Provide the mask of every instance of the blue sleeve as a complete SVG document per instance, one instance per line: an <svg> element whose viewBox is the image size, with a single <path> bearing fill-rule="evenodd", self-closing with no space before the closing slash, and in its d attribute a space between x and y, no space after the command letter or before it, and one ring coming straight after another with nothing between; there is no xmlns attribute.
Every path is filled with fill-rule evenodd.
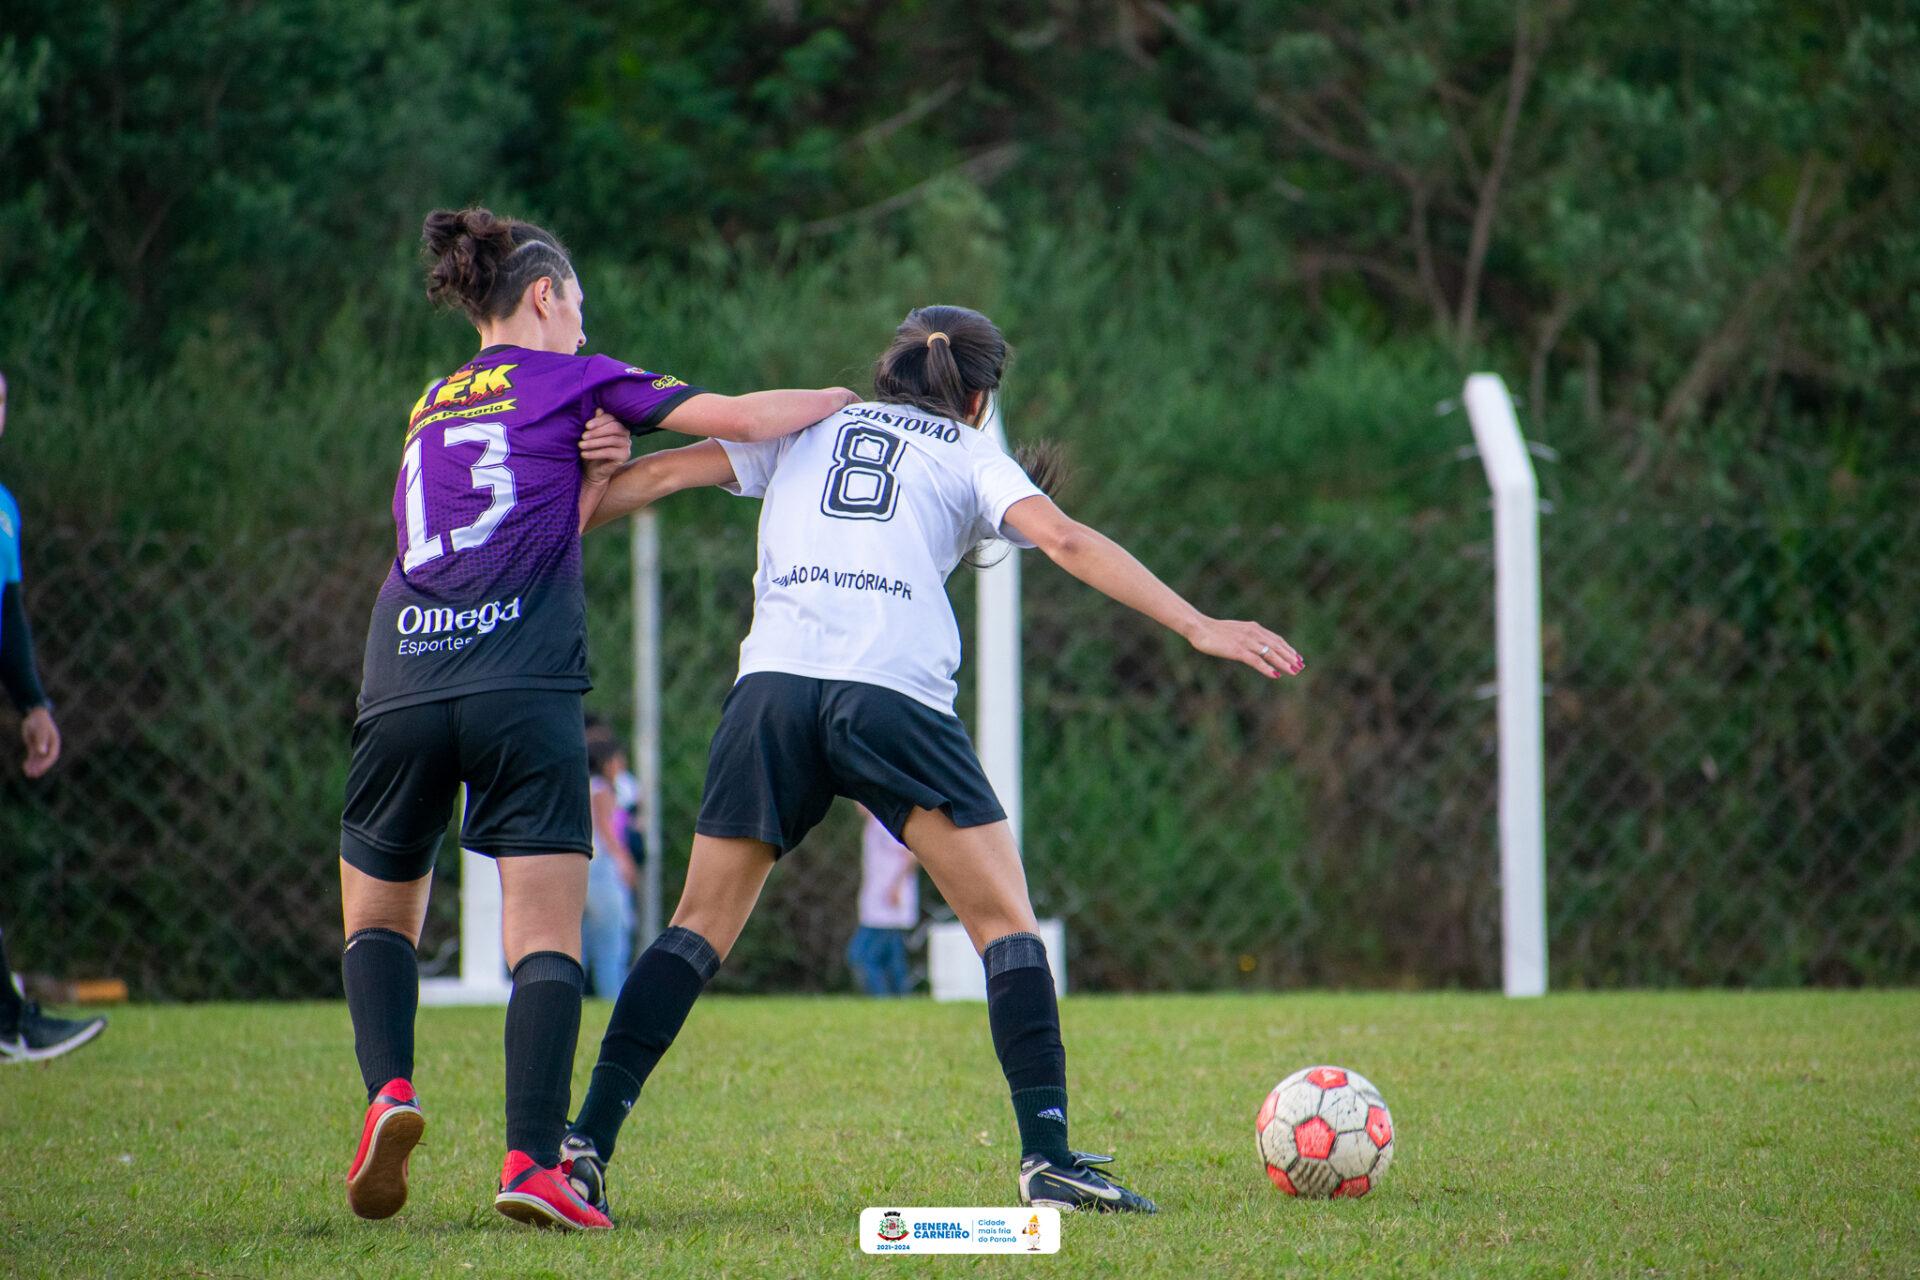
<svg viewBox="0 0 1920 1280"><path fill-rule="evenodd" d="M9 491L0 486L0 584L21 582L22 570L20 550L20 516L17 504Z"/></svg>

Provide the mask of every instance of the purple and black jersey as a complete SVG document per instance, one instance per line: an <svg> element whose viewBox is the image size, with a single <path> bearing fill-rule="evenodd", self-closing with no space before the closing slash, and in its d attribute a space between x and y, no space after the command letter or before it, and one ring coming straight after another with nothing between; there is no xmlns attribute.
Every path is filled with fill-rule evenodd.
<svg viewBox="0 0 1920 1280"><path fill-rule="evenodd" d="M360 719L401 707L504 688L583 691L589 688L579 531L579 440L596 409L604 408L639 434L659 429L660 420L700 388L602 356L582 357L503 346L490 348L424 393L411 414L393 505L397 531L397 555L371 615L359 707Z"/></svg>

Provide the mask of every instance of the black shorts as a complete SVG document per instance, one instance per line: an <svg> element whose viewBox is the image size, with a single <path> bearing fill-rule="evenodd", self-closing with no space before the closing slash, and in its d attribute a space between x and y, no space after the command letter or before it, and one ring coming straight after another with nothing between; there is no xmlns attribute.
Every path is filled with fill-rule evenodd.
<svg viewBox="0 0 1920 1280"><path fill-rule="evenodd" d="M872 684L762 672L743 676L728 695L711 747L697 833L713 837L759 839L785 854L823 818L836 794L865 805L898 839L913 808L943 811L958 827L988 825L1006 816L982 769L962 723L896 691Z"/></svg>
<svg viewBox="0 0 1920 1280"><path fill-rule="evenodd" d="M399 708L356 724L342 825L341 859L377 880L404 882L430 874L461 783L468 787L461 845L492 857L573 852L587 854L592 845L586 745L580 693L570 691L502 690Z"/></svg>

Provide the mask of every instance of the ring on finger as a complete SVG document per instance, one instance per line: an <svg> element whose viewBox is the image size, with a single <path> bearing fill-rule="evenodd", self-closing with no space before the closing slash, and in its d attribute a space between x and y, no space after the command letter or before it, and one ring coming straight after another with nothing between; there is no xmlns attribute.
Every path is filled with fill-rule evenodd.
<svg viewBox="0 0 1920 1280"><path fill-rule="evenodd" d="M1270 646L1263 644L1258 651L1259 655L1263 656L1269 652Z"/></svg>

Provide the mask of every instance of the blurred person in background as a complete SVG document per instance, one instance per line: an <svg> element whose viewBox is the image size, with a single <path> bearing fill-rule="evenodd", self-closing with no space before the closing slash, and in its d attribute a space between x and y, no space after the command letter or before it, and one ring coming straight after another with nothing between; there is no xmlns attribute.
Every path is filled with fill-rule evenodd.
<svg viewBox="0 0 1920 1280"><path fill-rule="evenodd" d="M580 943L593 840L582 695L589 687L580 540L588 481L579 444L590 416L611 414L616 438L659 430L753 441L800 429L855 399L844 387L724 396L601 354L582 358L584 292L564 245L543 228L476 208L429 213L423 228L431 301L461 308L480 336L480 353L427 388L408 419L392 500L397 552L371 612L341 828L342 975L368 1107L346 1182L349 1206L361 1218L388 1218L406 1203L409 1158L426 1122L413 1083L419 944L435 862L459 788L467 787L461 844L495 860L501 884L503 942L513 981L504 1025L506 1148L493 1205L514 1221L569 1230L611 1226L557 1174L585 981Z"/></svg>
<svg viewBox="0 0 1920 1280"><path fill-rule="evenodd" d="M634 920L632 894L638 874L625 840L625 816L618 803L618 778L626 771L626 755L610 729L589 727L587 738L593 853L589 866L587 898L582 921L582 961L590 994L609 999L616 996L629 968Z"/></svg>
<svg viewBox="0 0 1920 1280"><path fill-rule="evenodd" d="M858 926L847 947L847 960L864 992L876 998L906 995L913 985L907 962L907 938L919 921L918 864L910 849L895 838L869 809L856 805L863 817L862 844L862 871L858 895Z"/></svg>
<svg viewBox="0 0 1920 1280"><path fill-rule="evenodd" d="M27 755L21 769L28 778L44 777L59 760L61 737L39 677L33 639L24 608L22 592L22 527L18 505L10 491L0 484L0 639L0 681L21 718L21 735ZM28 1002L6 959L4 934L0 932L0 1063L42 1060L66 1053L96 1038L107 1024L103 1017L74 1020L56 1018L42 1012L37 1004ZM0 374L0 436L5 431L8 389L4 374Z"/></svg>
<svg viewBox="0 0 1920 1280"><path fill-rule="evenodd" d="M635 871L636 883L640 868L645 866L647 854L647 799L629 762L628 766L621 769L614 778L614 794L625 847Z"/></svg>
<svg viewBox="0 0 1920 1280"><path fill-rule="evenodd" d="M638 869L644 866L646 857L646 803L638 779L623 749L619 766L611 776L615 810L614 822L622 844L635 871L634 883L637 888ZM590 743L598 733L618 738L600 716L590 713L586 716L587 736ZM589 424L590 431L597 424L609 431L618 429L617 420L603 413L597 415ZM609 464L618 456L617 448L606 451Z"/></svg>

